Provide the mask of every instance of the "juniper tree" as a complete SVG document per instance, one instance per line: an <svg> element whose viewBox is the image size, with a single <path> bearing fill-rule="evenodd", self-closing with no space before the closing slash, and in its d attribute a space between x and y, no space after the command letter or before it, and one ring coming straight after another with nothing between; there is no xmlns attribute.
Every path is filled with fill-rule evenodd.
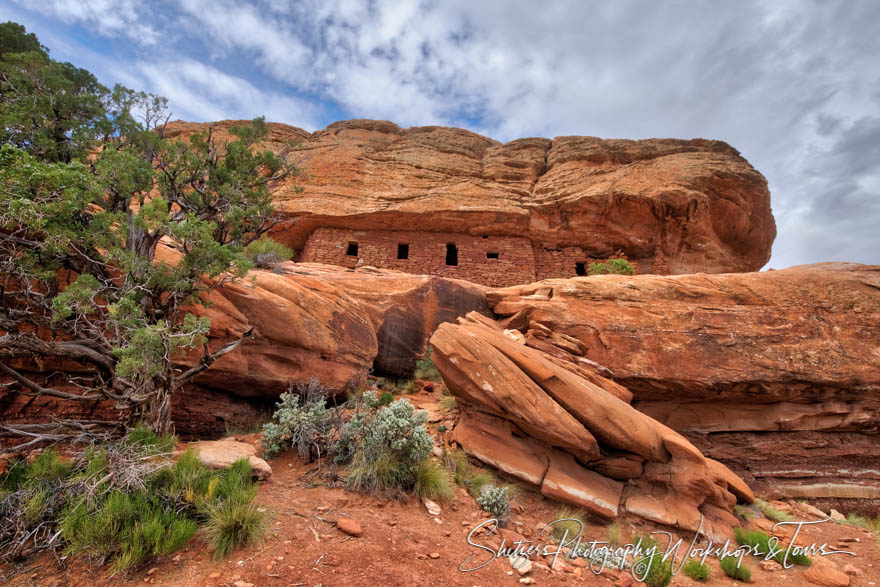
<svg viewBox="0 0 880 587"><path fill-rule="evenodd" d="M223 354L237 347L248 335L211 352L206 344L209 322L189 309L203 302L205 292L245 273L251 265L242 250L276 223L269 186L297 174L299 169L285 161L287 153L276 154L256 148L268 131L263 119L229 130L230 139L220 140L211 126L184 139L169 140L164 133L169 116L164 99L118 86L111 92L94 82L80 88L86 110L73 109L69 123L56 133L50 100L30 99L60 71L36 40L14 39L25 31L0 24L0 98L4 107L0 138L0 375L7 390L73 401L115 400L125 422L141 420L160 433L171 428L169 408L172 395ZM21 367L45 358L72 360L86 368L87 375L75 378L65 373L55 387ZM26 427L0 426L5 433L23 432L37 440L56 437L53 424ZM190 369L178 368L180 354L201 348L201 359ZM5 105L13 104L23 120L29 117L34 127L17 126ZM29 86L6 83L27 75L38 81ZM5 47L24 47L26 52L11 52ZM27 69L41 59L40 67Z"/></svg>

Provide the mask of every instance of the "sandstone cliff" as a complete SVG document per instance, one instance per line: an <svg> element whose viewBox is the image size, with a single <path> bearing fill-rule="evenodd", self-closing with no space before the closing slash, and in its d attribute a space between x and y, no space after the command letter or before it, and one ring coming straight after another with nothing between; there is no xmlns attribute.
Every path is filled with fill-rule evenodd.
<svg viewBox="0 0 880 587"><path fill-rule="evenodd" d="M727 463L758 488L796 497L880 499L880 445L878 441L880 414L880 267L849 264L822 264L761 273L675 276L608 276L555 280L490 292L489 302L504 327L518 330L535 347L604 364L633 395L633 406L685 435L708 456Z"/></svg>
<svg viewBox="0 0 880 587"><path fill-rule="evenodd" d="M317 228L336 228L339 248L358 229L367 239L374 231L416 233L409 240L433 233L458 234L489 238L518 237L528 240L533 266L530 278L517 276L517 283L575 274L575 261L587 258L606 258L620 251L644 273L674 273L750 271L759 269L768 260L775 232L766 180L734 149L723 142L698 139L607 140L591 137L526 138L504 144L462 129L439 127L400 128L391 122L350 119L313 133L274 123L266 145L281 152L286 140L298 140L298 147L287 155L305 168L301 195L290 185L275 187L276 202L291 222L274 236L301 251ZM167 136L181 136L205 127L201 124L174 122L166 127ZM498 283L461 268L444 274L492 284ZM413 263L397 265L392 258L388 266L416 273L437 271ZM337 256L313 256L304 259L341 264L346 260L341 249ZM216 132L223 134L234 121L216 122ZM501 242L516 254L521 253L516 242ZM367 257L366 264L380 264Z"/></svg>

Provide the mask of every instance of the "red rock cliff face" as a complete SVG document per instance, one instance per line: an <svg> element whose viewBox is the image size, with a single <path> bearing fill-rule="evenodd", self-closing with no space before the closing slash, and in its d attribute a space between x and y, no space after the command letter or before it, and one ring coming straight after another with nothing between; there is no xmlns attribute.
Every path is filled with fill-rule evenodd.
<svg viewBox="0 0 880 587"><path fill-rule="evenodd" d="M708 456L727 463L760 490L769 488L792 497L880 500L880 273L880 267L849 264L822 264L777 271L744 274L622 277L608 276L555 280L497 290L489 294L489 302L505 327L517 329L542 348L560 348L605 365L634 396L633 406L683 434Z"/></svg>
<svg viewBox="0 0 880 587"><path fill-rule="evenodd" d="M296 139L300 145L288 156L306 168L302 194L295 193L292 184L276 187L277 206L295 222L275 235L301 251L315 230L322 227L362 231L361 239L371 242L395 241L395 232L456 233L480 237L527 237L533 248L534 278L516 277L523 281L575 275L575 263L623 252L643 273L739 272L757 270L767 262L776 231L766 181L736 150L723 142L695 139L605 140L593 137L527 138L503 144L465 130L445 127L417 127L402 129L390 122L351 119L313 133L274 123L266 145L280 150L284 140ZM456 270L442 274L492 284L476 267L460 264ZM346 242L339 241L337 251L303 260L344 264ZM177 122L168 125L169 137L199 130L203 125ZM412 273L438 273L430 264L397 267ZM390 267L381 256L363 259L363 263ZM232 121L216 123L217 133L225 133ZM444 242L429 251L440 260Z"/></svg>

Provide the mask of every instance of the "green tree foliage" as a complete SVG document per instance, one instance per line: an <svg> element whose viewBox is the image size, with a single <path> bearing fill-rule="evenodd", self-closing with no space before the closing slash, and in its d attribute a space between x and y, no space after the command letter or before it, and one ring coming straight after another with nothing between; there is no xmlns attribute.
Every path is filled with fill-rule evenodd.
<svg viewBox="0 0 880 587"><path fill-rule="evenodd" d="M15 380L23 391L75 400L114 399L131 421L142 420L158 432L170 430L169 407L172 393L243 341L237 340L209 354L206 346L201 362L185 372L175 367L175 358L204 344L209 322L186 309L202 302L204 292L245 273L251 265L244 250L276 222L269 186L299 171L280 156L256 146L269 132L262 118L249 125L230 129L231 140L220 140L210 127L183 140L164 137L165 99L119 87L108 93L87 71L51 60L33 37L8 23L1 28L4 48L0 61L0 326L10 334L0 338L0 358L50 356L75 360L91 368L92 378L78 381L81 393L48 388L1 363L0 370ZM53 334L37 338L34 331Z"/></svg>
<svg viewBox="0 0 880 587"><path fill-rule="evenodd" d="M635 275L635 268L629 262L624 259L609 259L604 262L591 262L588 268L588 275L593 276L593 275L610 274Z"/></svg>

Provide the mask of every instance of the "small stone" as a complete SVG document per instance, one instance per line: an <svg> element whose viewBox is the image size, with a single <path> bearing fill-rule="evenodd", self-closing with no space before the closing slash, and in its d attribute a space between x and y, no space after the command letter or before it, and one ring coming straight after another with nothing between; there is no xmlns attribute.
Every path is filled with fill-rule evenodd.
<svg viewBox="0 0 880 587"><path fill-rule="evenodd" d="M209 579L216 579L220 577L220 572L214 572L209 575Z"/></svg>
<svg viewBox="0 0 880 587"><path fill-rule="evenodd" d="M442 511L441 507L435 502L427 498L423 498L423 503L427 510L430 515L435 517L441 515Z"/></svg>
<svg viewBox="0 0 880 587"><path fill-rule="evenodd" d="M848 563L843 566L842 571L846 574L850 576L860 576L862 573L862 571L853 565Z"/></svg>
<svg viewBox="0 0 880 587"><path fill-rule="evenodd" d="M426 560L427 558L427 556L423 554L417 554L417 559L422 560Z"/></svg>
<svg viewBox="0 0 880 587"><path fill-rule="evenodd" d="M348 518L339 518L337 521L337 527L341 532L354 537L360 537L363 532L361 525L355 520Z"/></svg>
<svg viewBox="0 0 880 587"><path fill-rule="evenodd" d="M519 583L524 584L531 584L535 583L535 579L531 577L522 577L524 578L520 578Z"/></svg>
<svg viewBox="0 0 880 587"><path fill-rule="evenodd" d="M509 559L510 564L513 570L517 572L520 576L524 576L530 573L532 569L532 562L528 558L520 556L521 557L515 557L511 556Z"/></svg>
<svg viewBox="0 0 880 587"><path fill-rule="evenodd" d="M152 575L159 569L156 567L152 567L154 568L150 568L146 573L148 575Z"/></svg>
<svg viewBox="0 0 880 587"><path fill-rule="evenodd" d="M838 522L842 522L846 520L846 517L841 513L835 509L831 509L829 513L830 516L832 520Z"/></svg>
<svg viewBox="0 0 880 587"><path fill-rule="evenodd" d="M182 559L181 555L178 554L172 558L172 562L179 563Z"/></svg>
<svg viewBox="0 0 880 587"><path fill-rule="evenodd" d="M779 570L783 567L779 563L773 560L764 560L759 563L760 568L765 571L770 572L774 572Z"/></svg>
<svg viewBox="0 0 880 587"><path fill-rule="evenodd" d="M461 522L461 526L464 527L468 527L472 524L469 521L465 520Z"/></svg>
<svg viewBox="0 0 880 587"><path fill-rule="evenodd" d="M814 516L818 518L828 518L828 515L819 509L807 503L798 504L798 509L806 514Z"/></svg>
<svg viewBox="0 0 880 587"><path fill-rule="evenodd" d="M330 507L326 505L321 505L323 506L319 506L315 509L320 512L325 512L329 511Z"/></svg>
<svg viewBox="0 0 880 587"><path fill-rule="evenodd" d="M239 580L232 583L233 587L255 587L255 584Z"/></svg>
<svg viewBox="0 0 880 587"><path fill-rule="evenodd" d="M429 555L431 559L438 559L440 558L440 554L437 552L433 552Z"/></svg>
<svg viewBox="0 0 880 587"><path fill-rule="evenodd" d="M442 526L443 522L440 518L436 518L436 516L433 520L435 523L440 524L441 524Z"/></svg>

